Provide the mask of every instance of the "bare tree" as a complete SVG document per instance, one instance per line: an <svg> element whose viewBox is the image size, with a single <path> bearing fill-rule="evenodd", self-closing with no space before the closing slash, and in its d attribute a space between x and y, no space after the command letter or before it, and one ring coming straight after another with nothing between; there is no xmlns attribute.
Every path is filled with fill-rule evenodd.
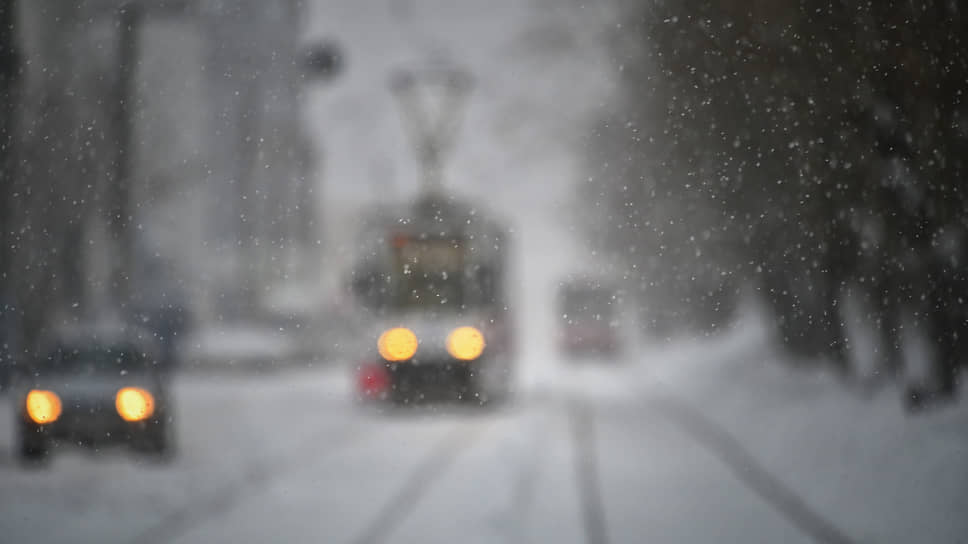
<svg viewBox="0 0 968 544"><path fill-rule="evenodd" d="M849 341L842 326L841 299L850 287L861 290L896 355L901 317L907 313L942 348L934 372L942 391L953 391L955 367L968 328L959 301L968 294L962 269L967 241L965 218L966 107L960 90L966 78L965 13L954 3L942 0L920 4L801 0L628 2L628 22L616 39L623 93L591 164L600 169L600 186L606 187L610 231L641 272L644 283L699 317L720 279L757 285L774 310L782 342L796 353L844 363Z"/></svg>

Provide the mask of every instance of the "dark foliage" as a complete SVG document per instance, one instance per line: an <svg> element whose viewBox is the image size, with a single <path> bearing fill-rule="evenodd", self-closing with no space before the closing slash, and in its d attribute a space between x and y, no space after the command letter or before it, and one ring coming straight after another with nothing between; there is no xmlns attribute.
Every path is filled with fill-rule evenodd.
<svg viewBox="0 0 968 544"><path fill-rule="evenodd" d="M774 310L781 340L796 353L842 361L848 344L839 307L847 292L866 302L866 311L880 324L885 343L896 348L902 320L909 319L939 345L937 377L942 389L950 389L966 329L963 302L968 295L963 269L968 249L965 172L968 143L963 83L968 80L968 60L963 41L968 32L965 10L953 1L863 3L832 0L731 1L689 0L632 3L615 45L624 93L613 117L601 127L601 141L592 158L595 186L608 202L607 235L617 242L612 249L630 255L641 275L644 299L662 306L677 306L685 324L709 328L709 300L733 296L741 284L756 287ZM729 312L712 313L720 320Z"/></svg>

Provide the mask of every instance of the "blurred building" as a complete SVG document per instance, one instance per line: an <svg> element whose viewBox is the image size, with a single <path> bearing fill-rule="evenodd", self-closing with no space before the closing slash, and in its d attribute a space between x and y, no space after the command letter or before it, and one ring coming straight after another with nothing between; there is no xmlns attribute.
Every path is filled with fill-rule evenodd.
<svg viewBox="0 0 968 544"><path fill-rule="evenodd" d="M257 313L276 286L310 276L317 267L317 206L313 192L311 155L301 122L300 98L304 77L300 56L300 0L199 0L136 2L94 0L85 2L21 2L18 34L24 61L21 125L24 129L17 154L19 183L16 225L23 231L16 269L31 271L18 281L36 286L33 303L27 293L20 305L34 305L45 296L49 314L79 308L96 311L116 303L120 287L115 272L120 262L127 291L144 301L176 296L200 316L231 318ZM130 245L120 244L112 222L119 215L126 216ZM133 60L127 88L122 75L126 56ZM122 4L136 11L136 17L123 19L118 16Z"/></svg>

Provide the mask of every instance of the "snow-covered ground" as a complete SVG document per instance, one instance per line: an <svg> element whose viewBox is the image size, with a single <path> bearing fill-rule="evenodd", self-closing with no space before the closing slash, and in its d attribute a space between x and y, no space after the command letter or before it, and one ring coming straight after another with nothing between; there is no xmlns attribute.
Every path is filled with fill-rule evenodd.
<svg viewBox="0 0 968 544"><path fill-rule="evenodd" d="M555 359L545 364L558 371L520 390L513 403L495 410L439 406L385 412L354 403L348 370L336 367L256 375L185 375L176 382L179 456L169 465L157 465L110 450L93 455L65 447L45 470L25 470L16 465L11 452L13 412L6 400L0 409L0 521L4 542L455 542L583 542L600 535L593 513L599 509L610 542L811 542L807 533L823 522L856 542L960 542L968 530L968 466L968 405L962 404L909 418L901 411L895 390L860 400L826 374L794 370L775 360L756 321L716 338L636 350L622 361L573 365ZM583 485L590 465L597 474L590 492Z"/></svg>

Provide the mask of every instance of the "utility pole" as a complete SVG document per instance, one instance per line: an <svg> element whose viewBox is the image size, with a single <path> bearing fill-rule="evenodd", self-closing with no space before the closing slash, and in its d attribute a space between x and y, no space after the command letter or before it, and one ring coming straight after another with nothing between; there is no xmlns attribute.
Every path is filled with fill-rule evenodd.
<svg viewBox="0 0 968 544"><path fill-rule="evenodd" d="M13 195L17 181L15 153L17 105L20 97L20 55L17 40L17 0L0 0L0 389L4 389L9 378L11 355L22 342L20 328L14 325L19 322L13 297L16 292L13 285L14 277L12 239L11 232L14 228Z"/></svg>
<svg viewBox="0 0 968 544"><path fill-rule="evenodd" d="M17 42L17 0L0 0L0 208L0 266L0 305L8 293L11 269L11 253L9 239L12 224L11 195L16 181L14 151L17 106L19 97L20 54Z"/></svg>

